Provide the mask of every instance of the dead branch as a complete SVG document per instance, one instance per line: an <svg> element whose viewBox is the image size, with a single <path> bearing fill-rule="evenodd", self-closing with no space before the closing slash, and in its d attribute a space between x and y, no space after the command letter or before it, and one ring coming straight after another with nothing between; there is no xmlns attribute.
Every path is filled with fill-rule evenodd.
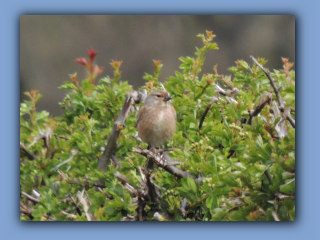
<svg viewBox="0 0 320 240"><path fill-rule="evenodd" d="M274 212L273 210L272 215L275 221L281 221L279 217L276 212Z"/></svg>
<svg viewBox="0 0 320 240"><path fill-rule="evenodd" d="M27 197L27 199L28 199L36 203L39 203L41 201L39 199L35 198L28 194L22 191L21 194Z"/></svg>
<svg viewBox="0 0 320 240"><path fill-rule="evenodd" d="M127 177L119 172L117 172L116 171L115 176L124 186L132 195L136 196L138 195L138 191L130 184L129 185L129 181Z"/></svg>
<svg viewBox="0 0 320 240"><path fill-rule="evenodd" d="M30 160L32 161L37 159L37 156L32 153L26 149L25 145L21 142L20 143L20 149L25 156Z"/></svg>
<svg viewBox="0 0 320 240"><path fill-rule="evenodd" d="M283 112L284 110L284 104L280 95L279 89L282 87L277 88L273 79L271 76L270 72L266 69L252 56L249 57L254 61L254 62L265 74L268 78L272 87L273 87L275 93L277 97L278 102L280 111Z"/></svg>
<svg viewBox="0 0 320 240"><path fill-rule="evenodd" d="M84 197L84 189L82 192L78 191L77 196L81 204L83 205L84 211L86 215L87 220L89 221L93 221L95 220L94 216L90 213L88 212L90 204L89 200L88 199Z"/></svg>
<svg viewBox="0 0 320 240"><path fill-rule="evenodd" d="M291 107L289 107L284 111L283 116L284 118L288 120L293 128L295 128L295 122L294 118L290 115L291 109Z"/></svg>
<svg viewBox="0 0 320 240"><path fill-rule="evenodd" d="M180 209L179 210L183 218L184 217L185 217L188 212L187 210L186 212L187 200L185 197L182 201L181 199L180 205Z"/></svg>
<svg viewBox="0 0 320 240"><path fill-rule="evenodd" d="M145 97L147 93L145 88L143 92L139 92L135 91L128 94L125 101L121 111L117 118L115 122L109 139L104 151L102 155L99 159L99 164L98 169L105 172L108 170L108 166L110 163L110 159L112 159L112 156L115 155L117 147L117 140L121 131L122 128L124 128L125 122L131 109L133 105L141 102L141 100L145 99Z"/></svg>
<svg viewBox="0 0 320 240"><path fill-rule="evenodd" d="M57 167L52 168L51 171L56 171L63 165L67 163L73 159L74 157L79 151L78 149L73 149L71 150L71 154L70 158L69 158L56 166Z"/></svg>
<svg viewBox="0 0 320 240"><path fill-rule="evenodd" d="M251 125L252 123L252 121L253 117L258 116L258 115L262 110L265 106L266 104L270 104L270 102L272 99L272 94L268 93L265 94L261 97L259 105L250 113L249 118L247 124Z"/></svg>
<svg viewBox="0 0 320 240"><path fill-rule="evenodd" d="M275 119L279 117L277 116L281 116L281 119L276 123L275 128L275 129L278 134L278 136L280 139L286 136L288 136L288 134L285 122L285 118L283 118L279 109L278 106L274 100L273 103L273 108L272 108Z"/></svg>
<svg viewBox="0 0 320 240"><path fill-rule="evenodd" d="M20 213L22 213L26 215L31 219L33 219L32 212L32 210L25 204L20 200Z"/></svg>

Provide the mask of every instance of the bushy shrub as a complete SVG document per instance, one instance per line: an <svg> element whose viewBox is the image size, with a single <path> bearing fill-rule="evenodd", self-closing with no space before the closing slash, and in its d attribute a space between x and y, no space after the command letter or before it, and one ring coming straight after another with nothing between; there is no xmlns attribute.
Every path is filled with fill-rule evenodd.
<svg viewBox="0 0 320 240"><path fill-rule="evenodd" d="M24 221L35 220L84 221L88 220L107 221L157 220L196 221L295 221L295 72L289 69L294 65L283 57L283 69L269 73L263 66L268 61L253 58L253 65L241 60L236 61L236 66L228 68L232 76L219 75L215 65L212 73L203 74L201 69L208 51L219 49L212 41L215 36L208 30L205 35L199 34L203 44L203 48L196 48L195 57L181 57L180 70L164 82L164 87L171 95L177 114L177 130L172 140L165 145L165 155L147 150L147 146L136 137L135 112L143 100L144 89L149 92L162 87L158 81L162 66L161 61L154 61L155 70L153 74L145 74L146 84L137 92L126 82L121 81L120 62L114 60L111 64L114 70L114 78L104 77L96 82L103 69L95 65L96 52L92 49L88 50L89 59L80 58L75 61L87 68L88 78L79 82L76 74L70 75L71 81L63 84L60 88L71 90L60 104L64 111L63 116L52 119L46 111L36 112L36 103L42 96L36 91L26 92L30 100L20 104L20 219ZM145 169L146 155L159 166L150 172Z"/></svg>

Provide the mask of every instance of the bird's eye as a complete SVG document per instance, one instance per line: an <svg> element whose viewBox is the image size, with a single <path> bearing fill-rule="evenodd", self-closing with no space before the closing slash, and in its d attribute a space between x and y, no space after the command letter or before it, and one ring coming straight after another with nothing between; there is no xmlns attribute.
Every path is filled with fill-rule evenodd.
<svg viewBox="0 0 320 240"><path fill-rule="evenodd" d="M160 96L162 95L157 95L158 98L162 97Z"/></svg>

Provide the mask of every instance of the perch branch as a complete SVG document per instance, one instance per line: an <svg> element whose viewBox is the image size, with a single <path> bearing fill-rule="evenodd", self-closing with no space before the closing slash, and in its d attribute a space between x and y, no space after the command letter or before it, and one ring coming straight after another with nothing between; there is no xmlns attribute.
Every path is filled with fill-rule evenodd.
<svg viewBox="0 0 320 240"><path fill-rule="evenodd" d="M150 150L138 148L133 148L133 150L132 151L141 155L147 157L156 163L157 165L173 175L179 178L187 177L185 178L191 177L197 181L197 182L201 183L204 178L202 177L197 178L197 177L187 172L181 170L172 165L168 159L170 159L170 157L165 153L163 157L161 157L156 153Z"/></svg>
<svg viewBox="0 0 320 240"><path fill-rule="evenodd" d="M136 103L140 103L141 100L145 99L145 96L147 93L145 89L143 92L139 92L135 91L128 94L125 101L121 111L117 118L115 122L109 139L104 151L102 155L99 159L99 164L98 169L105 172L108 170L108 166L113 155L115 155L117 147L117 143L116 143L122 128L123 128L132 106ZM117 165L116 161L115 164Z"/></svg>

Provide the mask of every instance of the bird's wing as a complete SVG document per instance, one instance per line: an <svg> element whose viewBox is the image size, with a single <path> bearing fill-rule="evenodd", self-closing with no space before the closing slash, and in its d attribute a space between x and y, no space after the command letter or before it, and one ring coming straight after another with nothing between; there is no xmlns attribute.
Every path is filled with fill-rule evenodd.
<svg viewBox="0 0 320 240"><path fill-rule="evenodd" d="M136 116L137 123L138 125L139 120L145 111L145 106L141 106Z"/></svg>

